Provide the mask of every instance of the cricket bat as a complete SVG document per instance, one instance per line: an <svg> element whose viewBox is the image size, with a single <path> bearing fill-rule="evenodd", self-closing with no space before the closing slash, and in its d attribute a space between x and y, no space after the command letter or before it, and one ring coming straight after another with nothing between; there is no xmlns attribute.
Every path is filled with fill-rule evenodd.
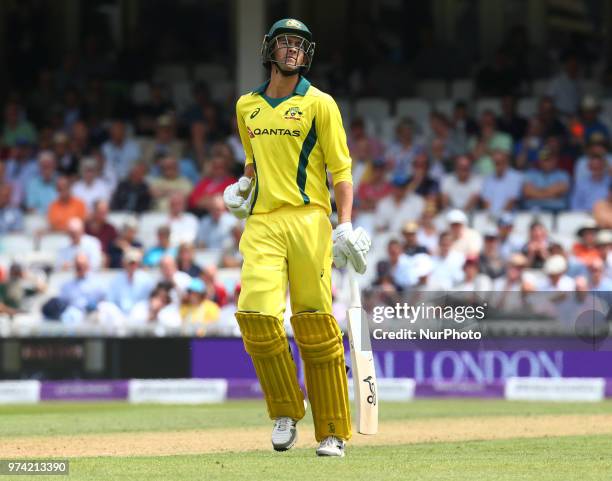
<svg viewBox="0 0 612 481"><path fill-rule="evenodd" d="M356 409L357 430L360 434L373 435L378 432L378 404L376 376L367 320L362 314L360 290L355 274L349 266L350 298L350 303L347 315L351 357L353 383L354 387L354 397Z"/></svg>

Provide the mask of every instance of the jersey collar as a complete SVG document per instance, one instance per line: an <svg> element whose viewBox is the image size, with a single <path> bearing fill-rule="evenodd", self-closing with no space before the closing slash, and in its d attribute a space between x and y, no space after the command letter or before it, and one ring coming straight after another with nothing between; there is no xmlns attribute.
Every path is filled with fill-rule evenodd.
<svg viewBox="0 0 612 481"><path fill-rule="evenodd" d="M301 96L305 96L311 84L305 77L301 76L300 75L300 79L296 85L293 93ZM267 80L266 82L254 89L252 93L253 95L258 94L264 94L267 87L270 81L271 80Z"/></svg>

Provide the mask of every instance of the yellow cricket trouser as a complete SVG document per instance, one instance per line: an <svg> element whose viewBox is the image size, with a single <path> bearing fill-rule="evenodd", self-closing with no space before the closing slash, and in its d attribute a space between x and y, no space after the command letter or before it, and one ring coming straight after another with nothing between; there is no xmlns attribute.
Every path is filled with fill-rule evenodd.
<svg viewBox="0 0 612 481"><path fill-rule="evenodd" d="M291 356L283 325L287 287L289 285L294 333L304 364L306 384L313 413L317 441L331 434L346 439L350 439L350 415L341 331L332 315L331 288L332 247L331 236L331 224L325 211L319 207L307 205L298 207L287 206L270 213L252 215L248 218L239 248L244 258L237 318L247 352L251 355L266 401L270 418L285 416L300 420L304 415L303 395L299 387L295 365ZM319 315L301 315L315 312Z"/></svg>

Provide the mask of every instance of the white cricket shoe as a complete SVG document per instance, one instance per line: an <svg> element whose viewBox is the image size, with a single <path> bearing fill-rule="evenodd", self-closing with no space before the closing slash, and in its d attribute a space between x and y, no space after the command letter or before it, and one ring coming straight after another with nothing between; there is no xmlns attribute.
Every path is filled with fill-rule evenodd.
<svg viewBox="0 0 612 481"><path fill-rule="evenodd" d="M298 436L296 427L297 421L296 421L289 417L280 417L275 419L274 426L272 433L272 444L275 451L285 451L291 449L297 441Z"/></svg>
<svg viewBox="0 0 612 481"><path fill-rule="evenodd" d="M316 451L317 456L329 456L344 457L345 453L344 451L345 445L344 441L334 436L329 436L322 440L319 446Z"/></svg>

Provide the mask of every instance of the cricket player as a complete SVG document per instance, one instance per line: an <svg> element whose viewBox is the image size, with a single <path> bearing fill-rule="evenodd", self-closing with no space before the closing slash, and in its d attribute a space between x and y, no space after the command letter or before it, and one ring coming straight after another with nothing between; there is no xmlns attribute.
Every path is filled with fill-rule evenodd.
<svg viewBox="0 0 612 481"><path fill-rule="evenodd" d="M236 108L238 128L246 156L244 176L225 190L224 200L229 210L240 218L248 218L239 247L244 259L241 277L241 289L236 316L246 350L250 354L264 394L270 418L274 420L272 443L275 451L289 450L297 440L296 423L304 417L306 405L283 326L286 292L289 285L292 312L291 323L304 367L306 386L313 414L318 456L344 456L344 442L352 435L342 334L332 314L331 281L332 258L338 268L350 264L359 274L366 271L366 255L372 243L364 229L352 230L351 219L353 194L350 158L339 110L331 96L317 89L304 77L311 64L315 48L311 32L302 22L294 19L284 19L274 23L264 39L261 52L263 64L271 75L266 83L239 98ZM338 215L338 225L332 233L328 171L332 176Z"/></svg>

